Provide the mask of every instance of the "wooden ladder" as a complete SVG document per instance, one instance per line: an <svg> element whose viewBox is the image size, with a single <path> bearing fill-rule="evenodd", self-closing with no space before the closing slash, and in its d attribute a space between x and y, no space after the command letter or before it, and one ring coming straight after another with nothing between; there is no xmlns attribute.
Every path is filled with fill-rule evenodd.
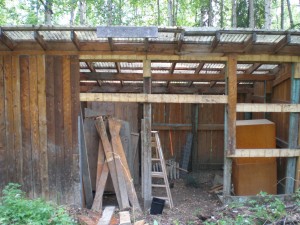
<svg viewBox="0 0 300 225"><path fill-rule="evenodd" d="M159 167L161 171L157 172L152 170L151 175L152 177L151 182L152 188L165 188L166 190L167 195L166 197L162 197L152 196L157 198L164 199L171 209L172 207L173 209L173 202L170 189L165 162L163 154L159 136L158 131L152 131L151 133L151 137L152 157L152 166L154 162L155 163L159 163L161 167ZM163 184L153 184L152 178L153 179L154 178L163 179ZM152 152L154 148L155 152Z"/></svg>

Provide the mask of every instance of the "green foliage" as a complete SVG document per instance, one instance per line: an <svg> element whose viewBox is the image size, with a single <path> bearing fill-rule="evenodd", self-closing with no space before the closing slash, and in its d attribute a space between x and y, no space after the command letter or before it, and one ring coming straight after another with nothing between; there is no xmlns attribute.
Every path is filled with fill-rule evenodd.
<svg viewBox="0 0 300 225"><path fill-rule="evenodd" d="M37 225L42 225L46 224L53 225L69 225L76 224L74 220L68 215L65 209L46 202L41 199L37 199L33 200L27 199L24 192L20 190L20 185L11 183L4 188L3 192L3 196L0 200L0 224L5 225L24 225L28 224Z"/></svg>

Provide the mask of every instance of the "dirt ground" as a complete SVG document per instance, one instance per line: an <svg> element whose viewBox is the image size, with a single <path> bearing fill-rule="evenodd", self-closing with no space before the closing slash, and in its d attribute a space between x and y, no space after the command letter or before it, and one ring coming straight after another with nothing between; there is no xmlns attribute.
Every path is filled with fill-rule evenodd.
<svg viewBox="0 0 300 225"><path fill-rule="evenodd" d="M174 206L171 210L166 204L161 215L150 215L150 210L146 210L141 213L131 211L132 222L133 221L143 220L151 225L152 225L155 219L160 225L183 225L188 224L190 225L203 224L198 216L209 215L222 205L216 194L210 193L208 192L213 185L216 173L220 176L222 175L222 171L213 170L211 171L199 171L201 172L186 175L182 178L170 181L173 187L171 190ZM103 206L111 205L115 205L116 207L115 215L110 225L118 224L118 212L116 199L114 195L105 195L103 201ZM79 211L76 215L80 214L87 215L96 222L98 218L98 215L89 210ZM162 189L154 189L153 191L155 196L166 196L166 193L161 192ZM136 187L136 191L140 198L140 204L144 205L140 195L140 187Z"/></svg>

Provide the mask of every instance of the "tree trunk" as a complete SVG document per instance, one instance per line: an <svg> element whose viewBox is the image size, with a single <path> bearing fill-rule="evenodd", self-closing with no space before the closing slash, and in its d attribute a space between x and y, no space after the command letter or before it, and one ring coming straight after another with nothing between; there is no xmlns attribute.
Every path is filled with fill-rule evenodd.
<svg viewBox="0 0 300 225"><path fill-rule="evenodd" d="M270 29L271 27L271 0L265 0L265 27L263 28L267 29Z"/></svg>
<svg viewBox="0 0 300 225"><path fill-rule="evenodd" d="M45 25L52 25L52 17L53 13L52 8L53 4L52 0L46 0L44 4L45 10Z"/></svg>
<svg viewBox="0 0 300 225"><path fill-rule="evenodd" d="M220 27L223 28L224 26L224 0L221 0L220 3Z"/></svg>
<svg viewBox="0 0 300 225"><path fill-rule="evenodd" d="M157 0L157 24L159 27L160 23L160 2L161 1Z"/></svg>
<svg viewBox="0 0 300 225"><path fill-rule="evenodd" d="M208 25L209 27L214 25L212 24L213 22L213 13L212 0L210 0L209 3L208 19Z"/></svg>
<svg viewBox="0 0 300 225"><path fill-rule="evenodd" d="M236 10L237 6L236 4L236 0L232 0L232 27L235 28L237 27L237 14Z"/></svg>
<svg viewBox="0 0 300 225"><path fill-rule="evenodd" d="M78 7L77 6L77 0L73 0L71 4L70 17L70 26L73 26L74 24L74 23L76 16Z"/></svg>
<svg viewBox="0 0 300 225"><path fill-rule="evenodd" d="M253 29L255 26L254 11L254 4L253 0L249 0L249 27Z"/></svg>
<svg viewBox="0 0 300 225"><path fill-rule="evenodd" d="M107 23L109 23L106 25L112 25L113 23L113 19L112 4L112 0L107 0L108 12L108 19Z"/></svg>
<svg viewBox="0 0 300 225"><path fill-rule="evenodd" d="M294 28L294 23L291 9L290 0L287 0L288 12L289 12L290 26L291 29Z"/></svg>
<svg viewBox="0 0 300 225"><path fill-rule="evenodd" d="M170 26L174 26L173 21L173 2L172 0L168 0L168 25Z"/></svg>
<svg viewBox="0 0 300 225"><path fill-rule="evenodd" d="M80 21L80 25L86 25L86 0L81 0L79 1L79 5Z"/></svg>
<svg viewBox="0 0 300 225"><path fill-rule="evenodd" d="M280 28L283 29L284 29L284 0L281 0L281 15Z"/></svg>

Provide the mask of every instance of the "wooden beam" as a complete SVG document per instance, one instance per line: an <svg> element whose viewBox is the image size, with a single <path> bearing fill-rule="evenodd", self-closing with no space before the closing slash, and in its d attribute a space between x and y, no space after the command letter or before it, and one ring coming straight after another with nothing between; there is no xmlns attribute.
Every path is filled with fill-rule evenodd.
<svg viewBox="0 0 300 225"><path fill-rule="evenodd" d="M252 74L252 72L256 70L256 69L260 67L261 63L254 63L252 66L245 71L245 74Z"/></svg>
<svg viewBox="0 0 300 225"><path fill-rule="evenodd" d="M159 130L157 131L164 130L183 130L187 131L188 130L192 130L192 124L177 124L159 123L154 123L152 124L153 130ZM200 131L204 131L204 130L208 131L217 130L224 130L224 124L198 124L198 130Z"/></svg>
<svg viewBox="0 0 300 225"><path fill-rule="evenodd" d="M228 109L227 107L228 113L228 128L227 126L228 132L228 143L227 150L229 154L234 154L234 153L236 146L236 115L237 95L237 77L236 75L237 61L235 56L231 56L228 61L227 64L228 94Z"/></svg>
<svg viewBox="0 0 300 225"><path fill-rule="evenodd" d="M173 74L176 67L176 62L173 62L169 71L169 74ZM154 79L153 76L152 79Z"/></svg>
<svg viewBox="0 0 300 225"><path fill-rule="evenodd" d="M151 124L152 112L151 114L152 108L150 102L144 102L143 107L142 133L142 190L142 196L144 200L144 210L150 208L152 196L152 182L151 171L152 165L151 160L152 156L151 139L151 130L152 132ZM143 60L143 91L145 96L151 96L151 89L152 84L151 77L151 60Z"/></svg>
<svg viewBox="0 0 300 225"><path fill-rule="evenodd" d="M110 48L111 51L114 51L114 45L113 40L110 36L108 39L108 41Z"/></svg>
<svg viewBox="0 0 300 225"><path fill-rule="evenodd" d="M197 171L199 169L198 164L199 159L198 148L199 147L198 136L199 117L199 104L192 104L191 116L192 122L192 137L193 135L192 142L192 169L193 171Z"/></svg>
<svg viewBox="0 0 300 225"><path fill-rule="evenodd" d="M12 51L14 50L14 49L17 44L12 40L4 33L2 28L0 28L0 40L6 47Z"/></svg>
<svg viewBox="0 0 300 225"><path fill-rule="evenodd" d="M148 52L149 48L149 38L145 38L144 40L145 52Z"/></svg>
<svg viewBox="0 0 300 225"><path fill-rule="evenodd" d="M244 51L242 52L246 53L251 52L253 45L257 41L257 37L256 33L252 33L254 34L251 34L250 38L244 43Z"/></svg>
<svg viewBox="0 0 300 225"><path fill-rule="evenodd" d="M151 73L152 81L225 81L225 77L224 74L173 74L171 73L167 74ZM80 73L86 76L82 79L91 80L113 80L134 81L143 81L143 74L139 73L107 73L91 72L89 73ZM238 81L270 81L275 79L275 75L263 75L243 74L236 75Z"/></svg>
<svg viewBox="0 0 300 225"><path fill-rule="evenodd" d="M290 97L292 105L293 104L297 104L299 107L299 111L297 112L290 112L289 119L289 127L288 146L291 150L298 147L299 126L300 98L300 80L299 78L295 78L295 74L297 73L296 69L299 65L299 63L297 64L293 63L292 66L291 87L290 93L291 97ZM286 176L286 181L285 192L286 194L290 194L294 193L295 184L296 172L296 161L297 163L296 157L292 157L294 158L289 158L287 161Z"/></svg>
<svg viewBox="0 0 300 225"><path fill-rule="evenodd" d="M188 95L182 94L184 95L170 94L128 94L124 93L120 94L114 93L80 93L80 101L88 101L111 102L128 102L151 103L196 103L219 104L227 104L227 96L221 95L223 96L213 95Z"/></svg>
<svg viewBox="0 0 300 225"><path fill-rule="evenodd" d="M36 31L34 33L34 38L36 41L43 49L44 50L46 51L48 49L47 44L43 38L43 36L38 33L40 32Z"/></svg>
<svg viewBox="0 0 300 225"><path fill-rule="evenodd" d="M182 46L183 46L184 36L184 31L182 32L181 33L179 36L177 47L177 51L180 52L181 52Z"/></svg>
<svg viewBox="0 0 300 225"><path fill-rule="evenodd" d="M281 40L275 45L273 53L276 54L282 50L285 46L290 44L291 40L291 36L289 32L288 34L286 34L284 38L281 39L283 40Z"/></svg>
<svg viewBox="0 0 300 225"><path fill-rule="evenodd" d="M81 47L81 44L76 33L74 32L76 31L72 31L71 34L71 39L73 43L77 49L78 50L80 51Z"/></svg>
<svg viewBox="0 0 300 225"><path fill-rule="evenodd" d="M221 35L219 31L217 31L213 40L211 44L210 51L211 53L214 52L214 51L220 42L220 37Z"/></svg>
<svg viewBox="0 0 300 225"><path fill-rule="evenodd" d="M237 112L291 112L296 113L300 112L300 104L276 104L268 103L262 104L264 103L238 103L236 109Z"/></svg>
<svg viewBox="0 0 300 225"><path fill-rule="evenodd" d="M300 156L300 149L236 149L236 150L235 154L231 155L226 156L228 157L233 158L242 158L261 157L296 157Z"/></svg>
<svg viewBox="0 0 300 225"><path fill-rule="evenodd" d="M94 65L92 62L85 62L88 68L91 72L96 72Z"/></svg>
<svg viewBox="0 0 300 225"><path fill-rule="evenodd" d="M228 94L228 103L225 108L224 129L224 164L223 187L223 192L224 202L227 202L228 197L231 195L231 182L232 160L226 156L235 154L236 144L236 114L237 92L237 80L236 76L237 64L237 60L235 55L231 55L228 59L226 66L227 70L226 89L226 94Z"/></svg>
<svg viewBox="0 0 300 225"><path fill-rule="evenodd" d="M195 70L194 74L199 74L203 67L205 63L202 62L200 63L199 64Z"/></svg>

